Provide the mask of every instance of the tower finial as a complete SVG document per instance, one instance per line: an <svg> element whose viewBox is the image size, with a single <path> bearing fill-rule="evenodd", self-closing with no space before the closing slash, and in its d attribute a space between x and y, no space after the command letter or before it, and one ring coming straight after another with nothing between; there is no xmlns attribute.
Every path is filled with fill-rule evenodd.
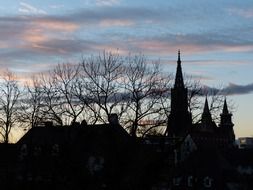
<svg viewBox="0 0 253 190"><path fill-rule="evenodd" d="M223 114L229 114L226 100L226 96L224 100L223 110Z"/></svg>
<svg viewBox="0 0 253 190"><path fill-rule="evenodd" d="M178 53L178 61L176 62L181 63L180 50L179 48Z"/></svg>
<svg viewBox="0 0 253 190"><path fill-rule="evenodd" d="M209 105L208 107L208 102L207 95L206 95L204 107L203 113L208 114L210 114Z"/></svg>
<svg viewBox="0 0 253 190"><path fill-rule="evenodd" d="M176 76L175 81L174 88L176 87L180 88L184 88L184 84L182 70L181 65L180 50L178 50L178 54L177 67Z"/></svg>
<svg viewBox="0 0 253 190"><path fill-rule="evenodd" d="M202 126L203 126L205 130L212 130L212 118L208 104L208 100L206 95L206 97L204 107L201 120Z"/></svg>

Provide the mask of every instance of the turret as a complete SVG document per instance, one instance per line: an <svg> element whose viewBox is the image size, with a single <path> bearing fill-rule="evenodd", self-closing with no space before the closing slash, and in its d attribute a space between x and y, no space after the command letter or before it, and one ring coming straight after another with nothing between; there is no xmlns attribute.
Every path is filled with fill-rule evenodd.
<svg viewBox="0 0 253 190"><path fill-rule="evenodd" d="M234 145L235 141L235 136L233 128L234 125L232 121L232 115L233 114L229 113L227 105L226 99L225 97L222 113L220 115L220 125L219 123L220 130L222 134L222 135L227 141L230 147L232 147Z"/></svg>
<svg viewBox="0 0 253 190"><path fill-rule="evenodd" d="M212 119L211 114L209 108L207 97L206 96L205 103L203 111L201 120L203 125L207 126L211 124L212 123Z"/></svg>
<svg viewBox="0 0 253 190"><path fill-rule="evenodd" d="M225 97L222 113L220 115L220 122L219 126L223 128L233 128L234 124L232 122L232 115L233 114L229 113L227 105L226 99Z"/></svg>
<svg viewBox="0 0 253 190"><path fill-rule="evenodd" d="M212 118L209 107L208 102L208 101L207 97L206 97L203 111L201 121L201 128L204 132L205 131L213 132L215 125L212 119Z"/></svg>

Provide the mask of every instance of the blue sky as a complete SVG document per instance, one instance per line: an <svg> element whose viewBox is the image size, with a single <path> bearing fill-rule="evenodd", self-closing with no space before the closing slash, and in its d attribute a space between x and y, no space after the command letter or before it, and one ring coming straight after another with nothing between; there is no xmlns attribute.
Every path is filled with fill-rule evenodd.
<svg viewBox="0 0 253 190"><path fill-rule="evenodd" d="M160 59L163 66L169 72L174 72L178 49L181 49L184 73L202 78L203 83L210 86L217 86L221 85L232 90L233 94L231 97L237 105L237 110L234 114L235 129L237 137L253 135L253 119L250 113L253 106L253 78L252 74L253 66L253 0L247 0L188 0L182 1L172 0L168 1L160 0L75 0L71 1L67 0L27 0L21 1L15 0L7 1L1 0L0 7L0 62L1 68L8 68L22 75L27 75L45 70L61 62L79 62L82 55L96 54L104 50L111 51L118 50L120 54L137 53L142 53L152 60Z"/></svg>

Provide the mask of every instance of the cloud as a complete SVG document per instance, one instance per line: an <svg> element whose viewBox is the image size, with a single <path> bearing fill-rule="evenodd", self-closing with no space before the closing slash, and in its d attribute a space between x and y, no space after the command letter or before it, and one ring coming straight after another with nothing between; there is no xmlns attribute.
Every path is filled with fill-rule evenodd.
<svg viewBox="0 0 253 190"><path fill-rule="evenodd" d="M19 10L19 12L27 14L47 14L47 12L41 9L39 9L29 4L22 2L20 2L20 6L18 10Z"/></svg>
<svg viewBox="0 0 253 190"><path fill-rule="evenodd" d="M135 23L134 21L128 20L112 19L108 19L106 20L102 20L99 25L102 27L106 27L119 26L123 27L128 26L134 25Z"/></svg>
<svg viewBox="0 0 253 190"><path fill-rule="evenodd" d="M231 14L239 15L240 16L246 18L252 18L253 16L253 8L243 8L245 9L239 8L234 8L236 7L227 9L227 11Z"/></svg>
<svg viewBox="0 0 253 190"><path fill-rule="evenodd" d="M66 15L55 15L47 16L48 19L55 21L63 21L76 23L83 24L87 25L88 24L92 26L96 25L101 22L107 20L125 20L135 22L142 21L140 22L146 21L144 22L156 20L158 22L161 20L166 20L166 13L164 10L158 11L151 8L145 7L140 7L118 6L112 6L100 7L100 6L96 8L97 9L91 8L79 9Z"/></svg>
<svg viewBox="0 0 253 190"><path fill-rule="evenodd" d="M40 53L50 54L53 55L58 54L56 55L61 55L80 54L84 51L85 52L86 51L91 52L95 50L96 42L87 40L73 39L49 39L51 40L39 42L35 44L34 48Z"/></svg>
<svg viewBox="0 0 253 190"><path fill-rule="evenodd" d="M148 56L155 57L174 55L177 49L181 49L184 54L200 54L214 52L253 52L253 26L244 24L237 28L231 26L231 28L220 28L216 30L209 30L208 27L203 31L187 31L195 27L186 27L189 21L198 22L203 24L199 16L202 14L195 10L190 10L182 15L177 13L182 9L171 6L167 6L157 9L154 7L142 7L120 6L117 1L100 1L101 4L108 2L116 6L101 6L76 10L63 15L57 15L39 14L41 10L25 3L21 2L20 7L30 14L8 17L0 17L0 41L1 57L6 56L3 59L11 61L24 60L37 57L46 59L50 56L54 57L63 56L75 56L82 53L87 54L105 50L119 50L118 52L125 54L132 52L137 53L141 52ZM204 19L209 16L205 13ZM214 62L209 60L209 64ZM214 60L217 62L222 63L218 60Z"/></svg>
<svg viewBox="0 0 253 190"><path fill-rule="evenodd" d="M213 52L253 52L253 42L252 38L245 38L242 36L238 36L235 32L231 33L227 32L226 34L220 33L214 33L206 32L208 33L194 34L189 34L181 35L166 33L160 35L137 37L129 36L128 41L133 51L144 52L153 54L165 55L169 53L167 52L174 51L178 49L182 49L184 53L190 54L194 53ZM241 34L243 31L241 28ZM118 34L114 34L114 38L115 36ZM120 33L118 37L120 39Z"/></svg>
<svg viewBox="0 0 253 190"><path fill-rule="evenodd" d="M116 5L120 3L120 0L96 0L96 5L101 6L111 6Z"/></svg>
<svg viewBox="0 0 253 190"><path fill-rule="evenodd" d="M253 92L253 83L252 83L245 85L240 85L232 83L229 84L229 85L223 88L219 89L220 88L215 88L207 86L204 87L205 91L204 89L203 95L205 95L206 92L209 92L218 93L222 95L239 95L248 94Z"/></svg>
<svg viewBox="0 0 253 190"><path fill-rule="evenodd" d="M1 39L0 49L7 48L11 49L2 52L3 54L12 52L16 52L18 51L23 52L27 50L25 49L36 48L38 45L38 43L47 42L53 39L61 37L59 40L64 39L68 39L74 31L80 27L76 23L72 23L68 22L51 20L46 17L15 16L17 17L0 17L0 28L2 28L0 31L0 41Z"/></svg>
<svg viewBox="0 0 253 190"><path fill-rule="evenodd" d="M52 9L60 9L66 7L62 4L52 4L54 5L50 5L48 6Z"/></svg>
<svg viewBox="0 0 253 190"><path fill-rule="evenodd" d="M62 21L52 20L45 18L40 18L36 20L34 20L34 24L39 28L44 28L46 30L56 30L57 32L61 31L62 32L73 32L79 28L80 27L79 25L75 23Z"/></svg>
<svg viewBox="0 0 253 190"><path fill-rule="evenodd" d="M228 94L231 95L244 94L248 94L253 92L253 83L246 85L240 85L232 83L230 83L226 88L222 89L223 92Z"/></svg>

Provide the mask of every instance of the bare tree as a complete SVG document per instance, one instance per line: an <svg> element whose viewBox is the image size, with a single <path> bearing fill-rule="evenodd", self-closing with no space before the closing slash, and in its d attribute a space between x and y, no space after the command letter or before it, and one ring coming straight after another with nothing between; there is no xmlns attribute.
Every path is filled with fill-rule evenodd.
<svg viewBox="0 0 253 190"><path fill-rule="evenodd" d="M56 81L54 75L54 73L49 71L48 73L41 73L38 78L41 85L41 87L43 95L41 106L41 114L43 115L44 119L45 120L49 120L54 122L59 125L63 125L63 117L64 113L63 109L59 108L62 106L61 98L56 88Z"/></svg>
<svg viewBox="0 0 253 190"><path fill-rule="evenodd" d="M122 57L117 54L103 52L103 54L96 57L90 57L89 59L83 60L81 64L82 70L82 77L79 83L79 87L77 93L80 100L86 105L89 110L93 115L93 123L100 122L106 122L109 116L112 112L116 112L120 116L122 111L125 109L122 103L122 92L120 88L120 81L124 70Z"/></svg>
<svg viewBox="0 0 253 190"><path fill-rule="evenodd" d="M219 122L220 117L219 117L222 110L224 101L225 95L222 91L222 86L215 88L208 87L200 83L202 82L198 80L195 80L191 77L185 77L187 78L186 82L186 86L188 89L188 101L189 111L191 112L193 121L195 123L197 123L201 121L201 117L203 110L205 97L207 97L209 101L209 109L212 115L212 118L215 123ZM230 101L230 109L233 110L234 108L232 101Z"/></svg>
<svg viewBox="0 0 253 190"><path fill-rule="evenodd" d="M126 122L129 122L131 127L130 132L133 137L137 136L138 130L142 125L143 121L144 123L148 120L165 121L166 117L165 112L162 106L162 100L168 92L169 77L167 78L162 76L161 73L160 68L158 63L148 64L146 58L142 55L135 56L129 56L126 61L127 67L124 78L124 83L126 91L129 95L129 100L130 102L128 106L127 118ZM159 125L159 122L154 125ZM145 134L145 130L149 129L143 129Z"/></svg>
<svg viewBox="0 0 253 190"><path fill-rule="evenodd" d="M206 96L209 97L209 108L212 115L212 118L214 122L218 123L220 120L220 114L221 114L224 102L225 96L222 92L222 87L216 88L218 89L211 88L207 91ZM231 110L234 109L232 103L232 101L231 100L229 106Z"/></svg>
<svg viewBox="0 0 253 190"><path fill-rule="evenodd" d="M19 118L20 122L29 124L28 125L28 128L37 126L43 119L42 106L43 94L43 90L41 84L39 80L36 76L31 77L31 81L27 82L24 88L24 91L23 96L21 102Z"/></svg>
<svg viewBox="0 0 253 190"><path fill-rule="evenodd" d="M53 72L54 76L54 78L55 90L59 97L61 101L61 106L58 107L64 115L64 118L69 118L71 119L71 123L76 121L83 111L85 107L85 104L83 104L75 93L78 86L79 69L79 65L63 64L61 64L56 67Z"/></svg>
<svg viewBox="0 0 253 190"><path fill-rule="evenodd" d="M16 77L13 73L8 70L3 73L2 79L0 83L0 133L3 139L4 144L5 143L9 143L9 137L11 130L18 121L17 119L18 105L19 98L21 94Z"/></svg>
<svg viewBox="0 0 253 190"><path fill-rule="evenodd" d="M186 78L185 86L188 88L188 108L190 112L192 115L192 119L194 123L196 123L200 122L201 118L200 117L203 110L202 111L203 105L202 106L203 102L202 103L201 98L205 92L203 92L203 87L200 82L199 80L195 80L191 77L189 76L184 78Z"/></svg>

